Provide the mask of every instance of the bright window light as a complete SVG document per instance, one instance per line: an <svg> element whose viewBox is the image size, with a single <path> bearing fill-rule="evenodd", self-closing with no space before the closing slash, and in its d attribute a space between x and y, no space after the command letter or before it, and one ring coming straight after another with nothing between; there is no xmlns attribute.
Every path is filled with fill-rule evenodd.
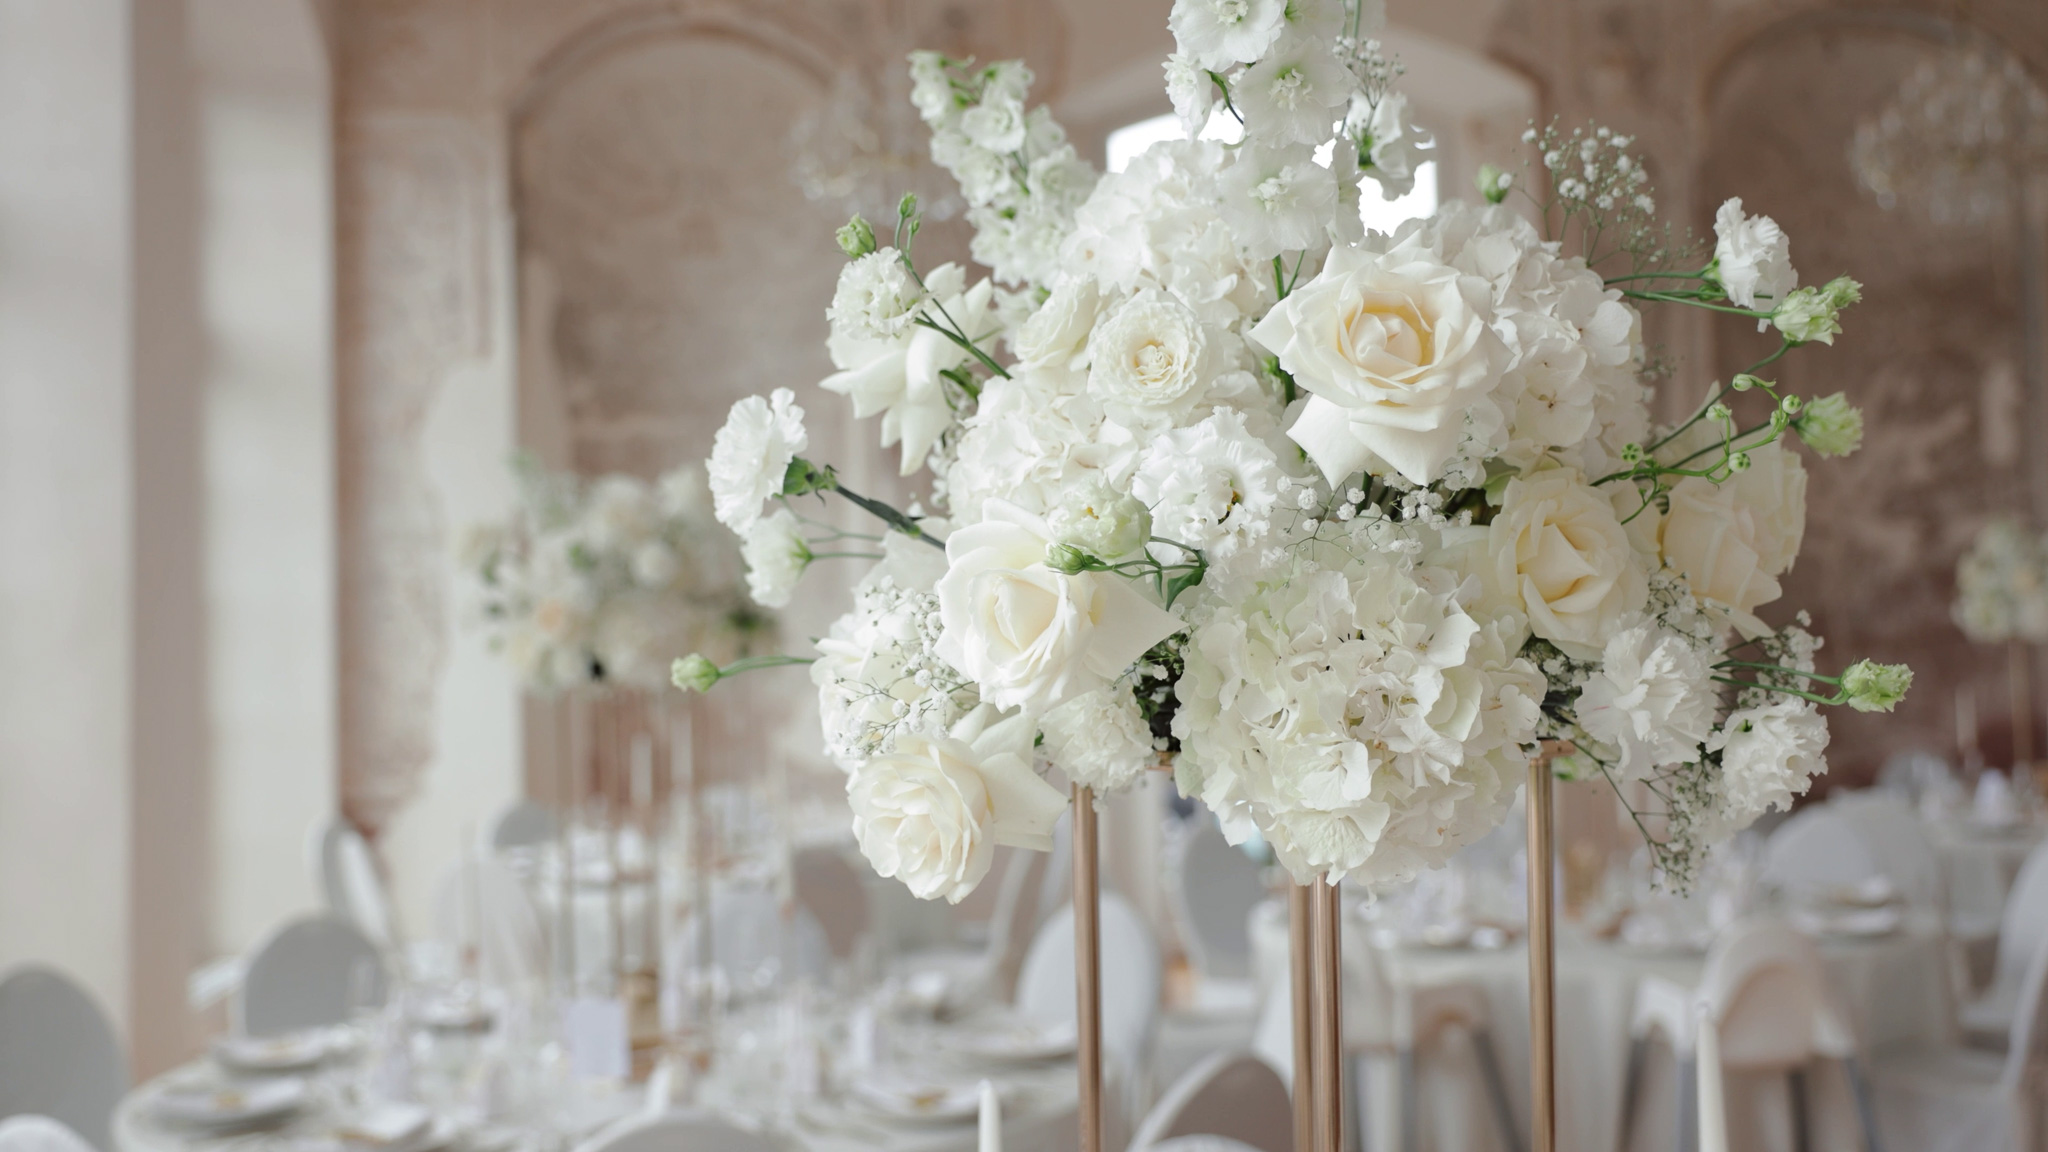
<svg viewBox="0 0 2048 1152"><path fill-rule="evenodd" d="M1366 228L1390 233L1404 221L1433 213L1439 205L1436 163L1432 161L1417 166L1413 189L1393 201L1383 199L1375 182L1367 179L1361 198L1361 216ZM1109 172L1123 171L1135 158L1156 143L1182 138L1182 127L1177 117L1169 114L1143 120L1112 131L1106 140L1106 166ZM1242 136L1242 126L1227 113L1218 108L1204 129L1201 138L1234 142ZM1331 146L1327 144L1317 153L1317 162L1328 165Z"/></svg>

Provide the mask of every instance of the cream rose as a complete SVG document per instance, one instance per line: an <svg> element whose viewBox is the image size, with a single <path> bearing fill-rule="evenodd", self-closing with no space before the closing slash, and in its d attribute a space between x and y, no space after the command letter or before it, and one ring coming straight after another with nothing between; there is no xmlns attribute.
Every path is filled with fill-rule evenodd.
<svg viewBox="0 0 2048 1152"><path fill-rule="evenodd" d="M1304 448L1333 485L1365 468L1375 454L1415 484L1435 481L1463 435L1467 410L1486 399L1501 377L1507 352L1487 325L1491 318L1490 289L1484 280L1459 273L1417 243L1406 243L1382 254L1358 246L1333 249L1321 273L1271 310L1249 333L1313 396L1287 434Z"/></svg>
<svg viewBox="0 0 2048 1152"><path fill-rule="evenodd" d="M1686 477L1669 493L1669 509L1658 527L1658 540L1665 565L1684 575L1694 595L1721 608L1745 635L1756 636L1766 629L1752 610L1782 595L1777 577L1792 567L1802 541L1805 522L1806 475L1798 456L1776 442L1748 451L1751 467L1718 484L1703 477Z"/></svg>
<svg viewBox="0 0 2048 1152"><path fill-rule="evenodd" d="M1022 716L988 725L994 710L984 707L966 717L944 738L902 737L893 752L867 760L849 779L848 792L857 844L880 876L898 878L920 899L944 898L956 904L970 894L988 871L996 844L1049 851L1053 826L1066 804L1066 797L1039 777L1028 762L1032 730Z"/></svg>
<svg viewBox="0 0 2048 1152"><path fill-rule="evenodd" d="M1489 528L1488 546L1496 567L1494 579L1526 613L1531 631L1577 659L1597 659L1610 635L1625 616L1644 607L1648 581L1607 494L1592 487L1573 469L1555 469L1513 479L1505 491L1502 507Z"/></svg>
<svg viewBox="0 0 2048 1152"><path fill-rule="evenodd" d="M1156 644L1180 629L1180 621L1145 598L1126 578L1103 572L1059 573L1046 565L1046 550L1053 538L1044 520L994 498L984 505L984 522L954 531L947 543L948 571L936 586L943 630L935 648L940 656L979 686L982 700L1003 707L1041 712L1114 678Z"/></svg>

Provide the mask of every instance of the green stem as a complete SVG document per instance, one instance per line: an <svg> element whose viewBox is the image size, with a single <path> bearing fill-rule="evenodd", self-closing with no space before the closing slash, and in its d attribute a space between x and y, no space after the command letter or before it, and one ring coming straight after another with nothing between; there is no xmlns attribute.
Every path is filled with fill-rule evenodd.
<svg viewBox="0 0 2048 1152"><path fill-rule="evenodd" d="M959 332L931 320L928 316L920 314L913 323L938 332L972 355L992 372L1002 378L1009 379L1011 375L987 353ZM941 304L934 304L949 324L954 323Z"/></svg>
<svg viewBox="0 0 2048 1152"><path fill-rule="evenodd" d="M1774 313L1764 312L1727 305L1715 304L1681 294L1658 292L1648 292L1632 289L1623 289L1623 295L1631 298L1659 302L1684 304L1712 311L1744 316L1755 319L1769 319Z"/></svg>
<svg viewBox="0 0 2048 1152"><path fill-rule="evenodd" d="M1840 678L1780 665L1757 662L1728 660L1715 664L1713 668L1738 668L1768 671L1800 676L1809 679L1839 686L1842 682Z"/></svg>
<svg viewBox="0 0 2048 1152"><path fill-rule="evenodd" d="M799 657L784 655L767 655L742 658L718 670L720 680L748 672L783 666L808 665L815 662L816 657Z"/></svg>
<svg viewBox="0 0 2048 1152"><path fill-rule="evenodd" d="M833 475L829 480L829 488L841 496L905 535L924 542L942 550L946 547L943 541L923 531L917 522L889 505L860 495L847 488Z"/></svg>
<svg viewBox="0 0 2048 1152"><path fill-rule="evenodd" d="M818 560L836 558L851 558L877 560L881 560L886 557L882 554L876 553L833 551L825 552L812 552L809 559Z"/></svg>
<svg viewBox="0 0 2048 1152"><path fill-rule="evenodd" d="M1716 676L1712 678L1715 682L1746 688L1780 693L1804 699L1822 705L1832 706L1844 703L1846 696L1826 697L1797 689L1742 680L1731 677Z"/></svg>

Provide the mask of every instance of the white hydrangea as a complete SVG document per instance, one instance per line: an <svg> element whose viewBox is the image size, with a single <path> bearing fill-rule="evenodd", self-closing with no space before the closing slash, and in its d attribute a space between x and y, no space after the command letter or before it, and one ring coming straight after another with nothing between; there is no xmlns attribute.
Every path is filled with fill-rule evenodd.
<svg viewBox="0 0 2048 1152"><path fill-rule="evenodd" d="M1718 704L1709 659L1691 641L1644 621L1615 633L1607 642L1597 668L1588 675L1573 710L1586 733L1615 749L1617 767L1623 778L1641 778L1663 765L1694 761L1712 729Z"/></svg>
<svg viewBox="0 0 2048 1152"><path fill-rule="evenodd" d="M1134 784L1157 758L1149 729L1128 686L1112 685L1077 697L1048 711L1040 721L1047 754L1072 782L1088 786L1103 796Z"/></svg>
<svg viewBox="0 0 2048 1152"><path fill-rule="evenodd" d="M752 598L763 607L778 608L787 606L795 587L813 557L797 517L788 509L784 508L758 520L746 531L741 549L747 565L747 580Z"/></svg>
<svg viewBox="0 0 2048 1152"><path fill-rule="evenodd" d="M1825 752L1829 742L1828 724L1811 701L1777 695L1766 702L1733 712L1706 742L1707 751L1721 753L1721 771L1716 779L1716 807L1702 822L1703 838L1711 843L1732 836L1770 809L1789 810L1795 797L1808 791L1812 778L1826 770Z"/></svg>
<svg viewBox="0 0 2048 1152"><path fill-rule="evenodd" d="M1223 221L1219 177L1230 163L1231 150L1217 141L1168 141L1153 145L1118 173L1105 176L1075 213L1073 228L1062 248L1061 263L1071 277L1088 278L1127 294L1148 286L1167 290L1209 324L1227 326L1264 311L1273 298L1270 271L1248 266L1231 228Z"/></svg>
<svg viewBox="0 0 2048 1152"><path fill-rule="evenodd" d="M747 396L734 404L725 423L714 437L714 447L707 466L717 520L743 534L759 519L762 503L782 492L790 462L809 445L803 422L804 410L794 403L794 394L787 388L776 389L769 397Z"/></svg>

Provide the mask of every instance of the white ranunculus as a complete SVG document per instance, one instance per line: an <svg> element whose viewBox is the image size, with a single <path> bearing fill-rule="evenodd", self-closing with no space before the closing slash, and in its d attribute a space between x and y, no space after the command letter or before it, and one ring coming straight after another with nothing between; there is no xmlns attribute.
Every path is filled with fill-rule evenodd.
<svg viewBox="0 0 2048 1152"><path fill-rule="evenodd" d="M802 534L798 518L786 507L758 520L746 531L741 548L747 565L747 580L752 598L763 607L778 608L787 606L795 587L812 558L811 550Z"/></svg>
<svg viewBox="0 0 2048 1152"><path fill-rule="evenodd" d="M1058 573L1044 562L1052 536L1044 520L996 499L985 504L983 522L954 530L947 541L948 572L936 585L944 630L937 645L940 655L979 686L983 702L1040 712L1116 678L1151 647L1180 629L1180 621L1145 598L1126 578L1106 572Z"/></svg>
<svg viewBox="0 0 2048 1152"><path fill-rule="evenodd" d="M1639 778L1660 766L1694 762L1713 727L1717 701L1709 661L1690 641L1645 621L1615 634L1606 643L1598 669L1589 676L1574 707L1577 719L1590 736L1615 748L1623 778Z"/></svg>
<svg viewBox="0 0 2048 1152"><path fill-rule="evenodd" d="M1798 286L1798 278L1789 254L1789 239L1773 219L1767 216L1745 217L1740 198L1730 198L1716 213L1715 275L1733 303L1741 307L1768 311Z"/></svg>
<svg viewBox="0 0 2048 1152"><path fill-rule="evenodd" d="M1104 402L1146 412L1171 412L1199 398L1207 380L1207 339L1201 324L1191 311L1170 296L1155 290L1143 292L1119 304L1095 329L1088 346L1090 390Z"/></svg>
<svg viewBox="0 0 2048 1152"><path fill-rule="evenodd" d="M1605 492L1592 488L1575 470L1554 469L1512 479L1505 490L1502 505L1488 530L1499 586L1512 590L1534 633L1577 659L1594 659L1626 615L1643 609L1647 596L1647 578Z"/></svg>
<svg viewBox="0 0 2048 1152"><path fill-rule="evenodd" d="M1379 457L1414 484L1435 481L1464 432L1467 411L1487 398L1504 371L1505 350L1490 328L1490 290L1483 280L1457 272L1420 244L1401 244L1382 254L1363 246L1334 248L1319 276L1294 291L1251 330L1251 339L1276 355L1298 385L1313 395L1287 434L1301 445L1333 484L1341 483Z"/></svg>
<svg viewBox="0 0 2048 1152"><path fill-rule="evenodd" d="M1684 477L1669 492L1669 508L1657 528L1664 564L1685 576L1693 595L1722 609L1747 636L1759 635L1766 629L1753 610L1783 594L1777 578L1792 567L1804 535L1806 474L1797 454L1774 442L1749 450L1750 468L1718 484L1703 477Z"/></svg>
<svg viewBox="0 0 2048 1152"><path fill-rule="evenodd" d="M901 443L900 474L910 476L923 466L933 446L955 419L942 373L970 362L972 355L942 332L918 325L904 338L885 341L858 339L836 333L827 345L840 371L820 382L822 387L852 398L857 419L882 414L881 444L885 447ZM994 287L987 279L964 289L964 272L956 265L947 264L925 277L933 304L929 314L942 322L945 316L963 329L962 336L986 348L988 338L996 333L999 323L991 306Z"/></svg>
<svg viewBox="0 0 2048 1152"><path fill-rule="evenodd" d="M905 736L890 753L871 758L852 775L847 786L855 836L864 855L882 876L900 879L920 899L944 898L956 904L970 894L988 871L997 845L1049 851L1053 827L1067 800L1033 771L1029 761L1031 729L1023 716L989 724L991 708L967 716L945 737Z"/></svg>
<svg viewBox="0 0 2048 1152"><path fill-rule="evenodd" d="M849 262L840 273L833 299L826 312L834 335L844 341L895 341L907 333L916 320L925 295L908 268L901 253L889 246Z"/></svg>
<svg viewBox="0 0 2048 1152"><path fill-rule="evenodd" d="M1248 145L1241 147L1222 181L1224 219L1253 262L1267 261L1281 253L1321 248L1328 240L1328 229L1338 203L1337 179L1330 169L1316 163L1308 145Z"/></svg>
<svg viewBox="0 0 2048 1152"><path fill-rule="evenodd" d="M1101 796L1118 791L1137 781L1157 758L1150 731L1128 686L1116 685L1085 693L1047 712L1041 722L1046 751L1072 782L1088 786Z"/></svg>
<svg viewBox="0 0 2048 1152"><path fill-rule="evenodd" d="M1292 36L1281 45L1285 50L1269 54L1243 72L1232 89L1233 104L1244 119L1247 138L1263 143L1292 143L1315 146L1331 139L1339 108L1347 103L1357 82L1331 52L1327 41Z"/></svg>
<svg viewBox="0 0 2048 1152"><path fill-rule="evenodd" d="M1223 72L1235 65L1257 60L1270 48L1286 26L1287 3L1283 0L1175 0L1169 16L1169 26L1181 51L1204 69Z"/></svg>
<svg viewBox="0 0 2048 1152"><path fill-rule="evenodd" d="M1707 818L1704 838L1711 842L1729 838L1771 809L1789 810L1795 797L1808 791L1812 778L1826 770L1825 752L1830 739L1827 721L1810 701L1780 695L1766 703L1733 712L1707 740L1706 749L1722 753L1715 808Z"/></svg>
<svg viewBox="0 0 2048 1152"><path fill-rule="evenodd" d="M718 431L707 467L717 520L743 534L759 517L762 503L782 492L790 462L808 446L802 408L795 405L792 391L778 388L767 398L752 395L734 403L725 425Z"/></svg>

